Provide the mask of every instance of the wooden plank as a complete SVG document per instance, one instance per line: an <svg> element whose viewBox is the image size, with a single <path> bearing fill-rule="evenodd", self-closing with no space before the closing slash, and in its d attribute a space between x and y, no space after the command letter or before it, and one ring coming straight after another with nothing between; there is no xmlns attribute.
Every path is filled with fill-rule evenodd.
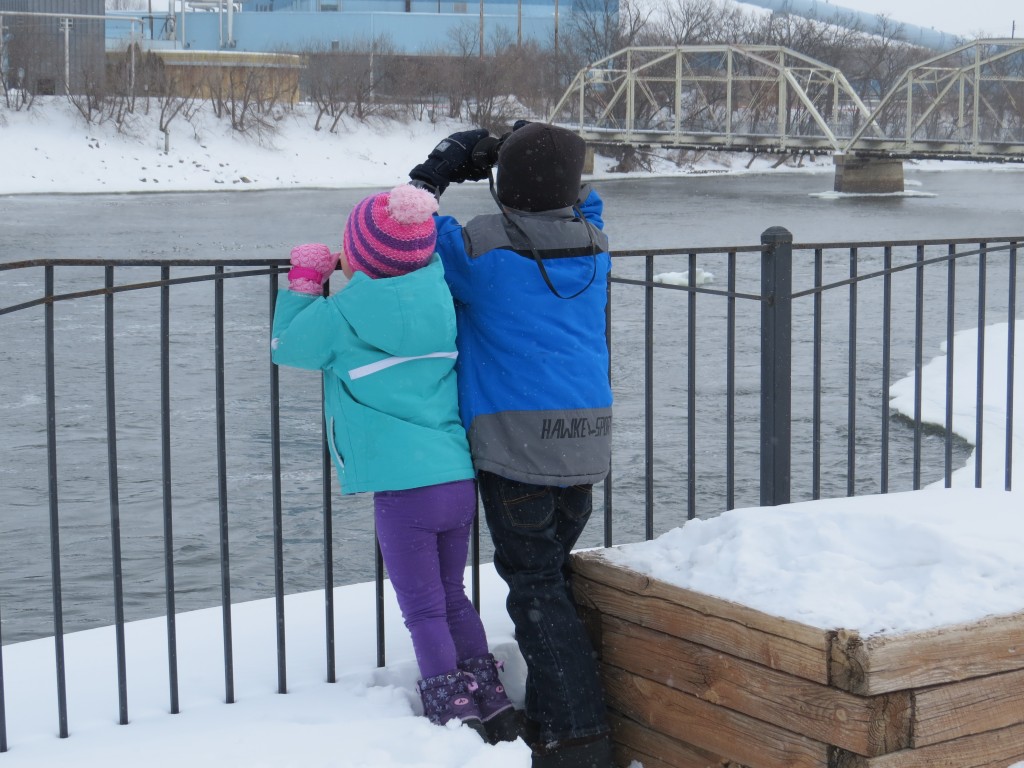
<svg viewBox="0 0 1024 768"><path fill-rule="evenodd" d="M609 561L602 550L592 550L572 555L572 566L574 571L590 580L631 593L660 599L676 605L684 606L700 613L725 619L755 630L787 639L828 653L830 638L829 630L810 626L799 622L771 615L734 602L675 586Z"/></svg>
<svg viewBox="0 0 1024 768"><path fill-rule="evenodd" d="M653 596L625 590L594 581L577 574L572 581L577 599L582 604L634 624L647 627L705 646L822 684L828 683L828 643L823 637L813 644L763 630L753 626Z"/></svg>
<svg viewBox="0 0 1024 768"><path fill-rule="evenodd" d="M922 748L903 750L882 756L867 758L840 751L832 768L1003 768L1024 760L1024 724L964 737L927 746Z"/></svg>
<svg viewBox="0 0 1024 768"><path fill-rule="evenodd" d="M652 730L613 711L609 711L609 721L612 729L613 747L616 765L627 767L635 760L639 762L646 768L745 768L740 765L718 755L671 738Z"/></svg>
<svg viewBox="0 0 1024 768"><path fill-rule="evenodd" d="M778 671L606 615L602 632L601 658L605 663L707 701L777 725L787 730L867 756L882 754L911 746L912 700L909 692L893 693L877 697L862 697Z"/></svg>
<svg viewBox="0 0 1024 768"><path fill-rule="evenodd" d="M1010 672L943 685L914 692L913 746L920 747L965 736L1024 723L1024 669Z"/></svg>
<svg viewBox="0 0 1024 768"><path fill-rule="evenodd" d="M609 706L625 716L671 738L728 758L751 768L829 768L830 746L771 724L705 701L606 664L601 665Z"/></svg>
<svg viewBox="0 0 1024 768"><path fill-rule="evenodd" d="M874 695L896 690L921 688L1020 669L1024 669L1024 612L1003 616L986 618L979 621L918 632L893 635L875 635L863 637L856 631L842 629L835 633L830 659L831 684L857 694Z"/></svg>

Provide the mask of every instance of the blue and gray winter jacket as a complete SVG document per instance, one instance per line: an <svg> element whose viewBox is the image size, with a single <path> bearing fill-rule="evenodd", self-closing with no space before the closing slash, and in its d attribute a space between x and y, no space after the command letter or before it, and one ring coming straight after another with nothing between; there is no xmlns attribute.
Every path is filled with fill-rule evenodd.
<svg viewBox="0 0 1024 768"><path fill-rule="evenodd" d="M454 307L436 254L428 266L402 276L373 280L358 271L342 290L328 298L285 290L278 293L272 333L272 359L277 364L324 371L325 414L328 421L328 439L343 493L408 489L473 478L474 473L465 431L459 419L455 365L457 355Z"/></svg>
<svg viewBox="0 0 1024 768"><path fill-rule="evenodd" d="M603 204L597 193L585 187L580 208L589 226L569 208L541 213L508 212L476 217L463 227L453 217L437 216L438 248L455 303L458 327L460 407L476 467L523 483L563 486L598 482L609 472L612 400L605 326L606 291L611 262L601 216ZM552 287L548 287L536 259L540 257Z"/></svg>

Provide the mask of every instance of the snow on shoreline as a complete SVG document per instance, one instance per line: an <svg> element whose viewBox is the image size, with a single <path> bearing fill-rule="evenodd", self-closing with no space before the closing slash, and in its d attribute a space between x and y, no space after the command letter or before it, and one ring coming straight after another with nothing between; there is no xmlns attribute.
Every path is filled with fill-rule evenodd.
<svg viewBox="0 0 1024 768"><path fill-rule="evenodd" d="M279 116L275 133L260 140L233 132L227 122L202 109L190 122L179 116L170 126L169 151L164 153L164 135L159 131L155 104L146 115L143 101L120 132L112 121L89 125L63 97L38 98L29 110L15 111L0 107L0 195L113 193L385 187L404 182L411 167L420 162L437 140L468 125L454 121L404 123L392 120L342 121L336 134L314 129L315 115L309 107L301 104ZM666 158L667 152L652 152L650 172L613 173L614 159L598 155L592 178L631 178L763 173L832 173L831 156L805 157L774 169L778 156L751 157L742 153L708 152L681 166ZM933 163L940 168L977 167L974 163ZM991 165L992 170L1010 170L1007 166Z"/></svg>

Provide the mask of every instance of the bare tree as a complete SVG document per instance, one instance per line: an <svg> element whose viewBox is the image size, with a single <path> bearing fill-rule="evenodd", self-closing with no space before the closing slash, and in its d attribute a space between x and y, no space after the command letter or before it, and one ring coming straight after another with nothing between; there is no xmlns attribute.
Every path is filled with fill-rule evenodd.
<svg viewBox="0 0 1024 768"><path fill-rule="evenodd" d="M508 73L510 93L514 94L518 103L528 111L526 115L518 114L511 117L515 118L542 115L546 115L563 93L566 85L566 79L561 77L557 68L557 60L551 47L545 48L535 41L528 41L520 45L511 46L502 54L497 55L505 61L503 65Z"/></svg>
<svg viewBox="0 0 1024 768"><path fill-rule="evenodd" d="M246 136L253 137L260 143L269 142L277 132L275 111L285 101L290 101L294 94L285 92L284 82L272 67L236 65L210 68L206 73L202 86L209 96L209 102L215 116L229 120L232 130Z"/></svg>
<svg viewBox="0 0 1024 768"><path fill-rule="evenodd" d="M146 106L148 112L150 98L155 101L157 108L158 127L164 137L164 153L170 152L170 125L179 116L183 116L189 122L202 104L199 99L201 84L196 78L183 74L181 70L166 65L163 60L153 54L149 54L140 73L141 86L147 95Z"/></svg>
<svg viewBox="0 0 1024 768"><path fill-rule="evenodd" d="M326 51L320 48L306 53L307 65L304 69L302 77L303 92L317 109L317 115L314 126L314 130L320 131L326 118L328 122L327 130L334 133L339 122L348 109L343 82L351 67L351 56L337 51Z"/></svg>
<svg viewBox="0 0 1024 768"><path fill-rule="evenodd" d="M684 45L721 44L736 42L745 30L745 25L742 21L744 14L735 5L721 0L676 0L667 4L663 12L664 18L659 22L654 23L650 38L651 44L680 46Z"/></svg>
<svg viewBox="0 0 1024 768"><path fill-rule="evenodd" d="M635 45L643 38L652 13L651 9L634 0L598 0L592 6L574 8L567 25L569 31L564 37L564 45L567 56L565 63L572 73L587 65L625 48Z"/></svg>
<svg viewBox="0 0 1024 768"><path fill-rule="evenodd" d="M446 77L448 71L447 58L441 51L437 50L429 54L413 56L399 56L389 67L394 73L392 85L393 100L402 106L405 115L415 120L427 120L435 122L447 113L447 99L448 85Z"/></svg>
<svg viewBox="0 0 1024 768"><path fill-rule="evenodd" d="M449 45L447 46L448 60L443 68L448 98L448 116L452 118L462 117L464 108L468 107L472 99L473 83L480 67L479 46L479 32L476 25L467 22L448 31Z"/></svg>
<svg viewBox="0 0 1024 768"><path fill-rule="evenodd" d="M750 29L747 42L785 47L833 66L841 58L841 54L864 37L852 17L840 24L827 23L814 19L800 17L792 14L772 14L764 17Z"/></svg>
<svg viewBox="0 0 1024 768"><path fill-rule="evenodd" d="M150 59L156 57L150 53L145 53L137 44L133 44L118 55L108 57L107 66L106 88L102 98L104 117L114 121L119 131L124 130L129 115L134 114L136 103L138 72L154 65Z"/></svg>
<svg viewBox="0 0 1024 768"><path fill-rule="evenodd" d="M273 86L267 72L263 68L249 67L229 67L226 72L224 96L225 100L225 108L224 112L229 119L233 130L245 135L256 135L261 141L264 135L274 133L276 127L268 120L269 108L277 101Z"/></svg>
<svg viewBox="0 0 1024 768"><path fill-rule="evenodd" d="M925 52L905 42L903 25L894 22L886 16L880 16L878 24L873 34L860 36L857 44L851 47L841 65L847 78L865 101L877 101L890 91L905 71L916 62L928 57Z"/></svg>
<svg viewBox="0 0 1024 768"><path fill-rule="evenodd" d="M511 30L503 27L493 31L485 49L487 56L479 56L479 33L475 25L465 24L451 31L445 53L435 58L430 80L441 84L437 94L447 101L449 117L467 119L475 124L496 132L503 131L522 111L518 95L537 81L538 73L537 63L531 55L538 51L535 45L522 46L517 43Z"/></svg>
<svg viewBox="0 0 1024 768"><path fill-rule="evenodd" d="M397 78L396 51L395 45L388 35L379 35L370 43L363 56L364 65L354 70L351 77L346 79L346 85L353 115L361 120L370 116L388 114L390 107L385 96L393 89Z"/></svg>
<svg viewBox="0 0 1024 768"><path fill-rule="evenodd" d="M328 130L334 132L343 116L349 114L361 120L372 115L386 113L391 105L379 95L392 93L399 78L401 67L397 62L394 45L388 36L382 35L371 41L361 41L328 51L319 46L306 54L307 65L302 77L302 90L318 109L315 130L321 130L325 120L329 121Z"/></svg>
<svg viewBox="0 0 1024 768"><path fill-rule="evenodd" d="M104 74L98 65L86 64L79 76L80 87L68 92L67 98L87 124L98 123L104 121L108 98Z"/></svg>

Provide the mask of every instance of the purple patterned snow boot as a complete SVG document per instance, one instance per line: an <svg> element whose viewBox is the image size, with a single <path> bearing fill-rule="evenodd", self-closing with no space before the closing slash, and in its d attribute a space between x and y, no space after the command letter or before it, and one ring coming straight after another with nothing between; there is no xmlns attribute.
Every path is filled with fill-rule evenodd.
<svg viewBox="0 0 1024 768"><path fill-rule="evenodd" d="M418 685L425 716L433 723L442 725L455 718L478 733L483 739L487 740L487 734L482 723L481 714L474 695L478 685L471 676L460 670L456 670L421 680Z"/></svg>
<svg viewBox="0 0 1024 768"><path fill-rule="evenodd" d="M520 736L521 726L518 714L507 696L499 675L502 664L494 659L492 653L465 660L459 663L460 669L472 676L477 685L474 695L489 742L495 744L501 741L514 741Z"/></svg>

